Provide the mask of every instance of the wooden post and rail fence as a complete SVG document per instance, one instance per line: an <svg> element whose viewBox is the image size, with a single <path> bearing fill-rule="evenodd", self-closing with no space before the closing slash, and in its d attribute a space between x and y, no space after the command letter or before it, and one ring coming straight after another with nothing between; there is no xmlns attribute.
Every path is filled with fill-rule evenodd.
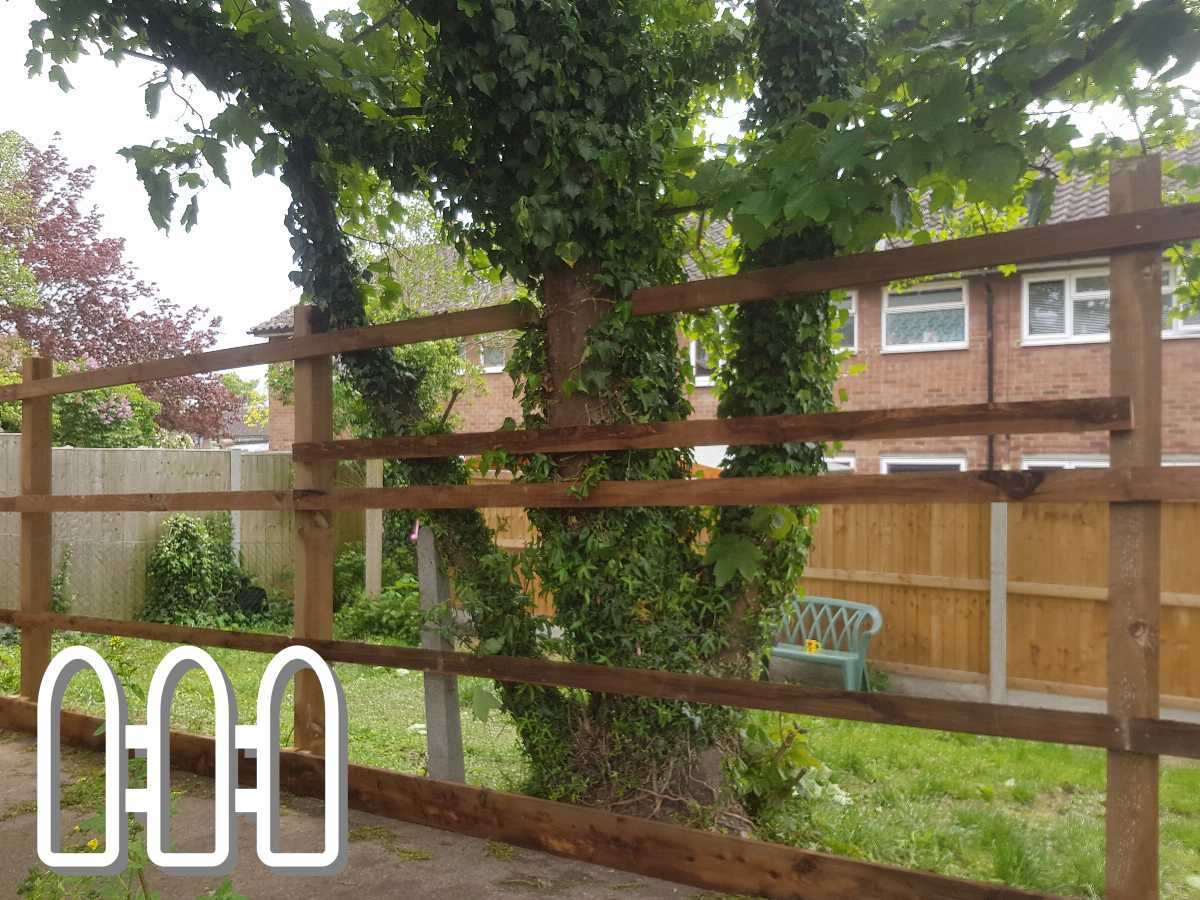
<svg viewBox="0 0 1200 900"><path fill-rule="evenodd" d="M36 692L53 628L272 653L296 642L315 648L326 660L417 669L440 676L469 675L505 681L1103 748L1108 758L1108 817L1107 890L1116 899L1157 896L1158 842L1157 772L1160 754L1200 758L1200 725L1158 718L1161 503L1200 500L1200 470L1160 468L1159 261L1164 244L1200 238L1200 205L1161 207L1156 157L1115 164L1111 179L1112 215L1089 220L791 266L635 292L634 315L664 314L975 268L1109 254L1113 262L1113 397L743 419L556 428L535 431L352 441L331 441L330 361L332 354L521 328L530 321L527 307L499 306L334 333L313 334L300 314L293 339L50 378L47 361L28 362L23 383L0 388L0 401L23 402L21 494L0 499L0 510L22 514L20 609L0 611L0 620L22 628L22 697L0 698L0 727L34 730ZM332 640L330 514L340 509L919 504L1007 503L1010 510L1081 501L1108 504L1110 518L1108 712L1064 712L1020 706L826 690L797 685ZM1034 896L1023 891L802 850L565 804L351 765L349 799L355 808L718 891L778 898L986 898ZM57 394L296 359L297 473L293 491L228 491L70 496L50 494L49 399ZM54 614L49 610L51 516L53 512L280 510L296 512L297 565L295 635L288 637ZM548 452L941 435L1108 431L1113 442L1110 471L982 472L600 483L581 499L568 483L338 488L329 474L336 459L434 457L498 449ZM295 709L297 750L280 751L280 786L297 793L317 796L324 790L320 710L299 678ZM212 738L173 732L170 761L177 768L210 774L214 751ZM71 743L96 747L98 718L63 712L61 737ZM241 759L244 778L250 776L255 760Z"/></svg>

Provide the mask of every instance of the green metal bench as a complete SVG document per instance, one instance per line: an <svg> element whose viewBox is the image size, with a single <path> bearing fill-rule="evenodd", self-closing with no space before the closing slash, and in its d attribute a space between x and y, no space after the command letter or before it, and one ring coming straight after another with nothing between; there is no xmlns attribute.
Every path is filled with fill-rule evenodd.
<svg viewBox="0 0 1200 900"><path fill-rule="evenodd" d="M883 627L883 617L878 609L868 604L823 597L808 596L792 598L783 629L784 639L772 648L771 655L777 658L841 666L845 690L870 690L866 658L870 641ZM820 648L812 651L806 649L806 641L816 641Z"/></svg>

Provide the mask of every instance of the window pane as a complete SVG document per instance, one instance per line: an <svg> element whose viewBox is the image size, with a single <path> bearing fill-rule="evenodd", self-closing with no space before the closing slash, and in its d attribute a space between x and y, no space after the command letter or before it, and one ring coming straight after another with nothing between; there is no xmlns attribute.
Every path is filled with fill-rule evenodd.
<svg viewBox="0 0 1200 900"><path fill-rule="evenodd" d="M1076 278L1075 283L1075 293L1098 292L1108 293L1110 289L1109 275L1096 275L1094 276L1081 276Z"/></svg>
<svg viewBox="0 0 1200 900"><path fill-rule="evenodd" d="M887 464L887 474L920 473L947 472L958 472L962 470L959 464L910 461L911 462L891 462Z"/></svg>
<svg viewBox="0 0 1200 900"><path fill-rule="evenodd" d="M504 367L506 363L506 354L504 346L485 346L481 347L481 356L482 364L485 369L499 369Z"/></svg>
<svg viewBox="0 0 1200 900"><path fill-rule="evenodd" d="M845 320L838 330L842 338L841 347L856 347L856 318L853 300L847 296L835 297L834 303L837 309L845 311Z"/></svg>
<svg viewBox="0 0 1200 900"><path fill-rule="evenodd" d="M693 368L696 379L711 378L713 373L713 369L708 362L708 353L699 341L696 341L692 344L694 356Z"/></svg>
<svg viewBox="0 0 1200 900"><path fill-rule="evenodd" d="M1049 335L1065 335L1066 326L1065 281L1035 281L1028 285L1029 302L1028 307L1028 328L1030 336Z"/></svg>
<svg viewBox="0 0 1200 900"><path fill-rule="evenodd" d="M915 290L902 293L888 293L887 298L887 305L889 309L902 309L907 307L922 306L934 304L959 304L963 302L962 291L960 287L925 290Z"/></svg>
<svg viewBox="0 0 1200 900"><path fill-rule="evenodd" d="M1172 305L1182 305L1173 293L1163 293L1162 298L1162 327L1165 332L1176 328L1194 328L1200 325L1200 312L1191 315L1180 319L1176 316L1171 315Z"/></svg>
<svg viewBox="0 0 1200 900"><path fill-rule="evenodd" d="M965 308L898 313L890 312L886 317L886 346L915 345L949 343L960 343L966 340L965 321Z"/></svg>
<svg viewBox="0 0 1200 900"><path fill-rule="evenodd" d="M1088 335L1105 334L1109 333L1110 311L1110 305L1108 295L1089 298L1075 298L1073 304L1073 335Z"/></svg>

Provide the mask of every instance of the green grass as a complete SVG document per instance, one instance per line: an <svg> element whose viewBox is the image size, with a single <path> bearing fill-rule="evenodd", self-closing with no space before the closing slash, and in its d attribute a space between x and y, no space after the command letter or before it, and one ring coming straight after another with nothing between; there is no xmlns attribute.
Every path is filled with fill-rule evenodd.
<svg viewBox="0 0 1200 900"><path fill-rule="evenodd" d="M774 821L765 837L847 856L1075 896L1101 896L1103 889L1105 755L1102 751L831 720L809 719L811 749L829 770L806 779L813 786ZM422 674L338 664L348 703L351 761L421 775L425 767L424 734L412 727L424 722ZM1200 765L1167 760L1161 781L1163 897L1200 899ZM496 712L483 724L464 708L462 718L467 777L471 784L504 790L518 790L527 772L512 725ZM86 638L109 658L124 680L145 685L168 647L154 642ZM259 679L269 656L212 649L212 655L231 677L242 722L253 720ZM173 727L211 734L211 701L204 677L194 671L182 680L172 711ZM97 715L103 712L98 686L90 676L73 680L65 705ZM16 648L0 647L0 690L14 691ZM282 734L291 734L290 691L281 714ZM129 696L131 719L142 720L142 702ZM460 693L466 695L471 679L460 679ZM79 636L57 638L62 644L79 642Z"/></svg>

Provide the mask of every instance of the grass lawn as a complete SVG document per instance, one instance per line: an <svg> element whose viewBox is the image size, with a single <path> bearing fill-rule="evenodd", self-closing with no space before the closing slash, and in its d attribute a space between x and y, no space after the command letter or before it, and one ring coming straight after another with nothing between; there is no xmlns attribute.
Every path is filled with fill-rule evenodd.
<svg viewBox="0 0 1200 900"><path fill-rule="evenodd" d="M1101 896L1103 880L1104 804L1104 756L1103 751L822 719L809 719L811 749L829 770L814 777L810 796L795 799L768 837L843 855L1075 896ZM348 701L350 761L419 775L424 769L422 674L361 666L337 665ZM1200 897L1200 765L1167 760L1161 781L1163 897ZM463 726L468 782L502 790L519 790L525 770L512 725L495 713L483 724L464 709ZM145 685L168 647L154 642L56 636L56 645L85 642L101 650L125 682ZM234 684L242 722L253 718L258 681L269 658L264 654L211 650ZM172 710L174 727L211 734L211 700L204 677L193 671L182 681ZM97 714L103 713L98 684L89 677L73 680L64 706ZM0 647L0 689L14 691L16 647ZM291 732L290 694L282 712L283 734ZM130 695L131 719L142 719L142 703Z"/></svg>

